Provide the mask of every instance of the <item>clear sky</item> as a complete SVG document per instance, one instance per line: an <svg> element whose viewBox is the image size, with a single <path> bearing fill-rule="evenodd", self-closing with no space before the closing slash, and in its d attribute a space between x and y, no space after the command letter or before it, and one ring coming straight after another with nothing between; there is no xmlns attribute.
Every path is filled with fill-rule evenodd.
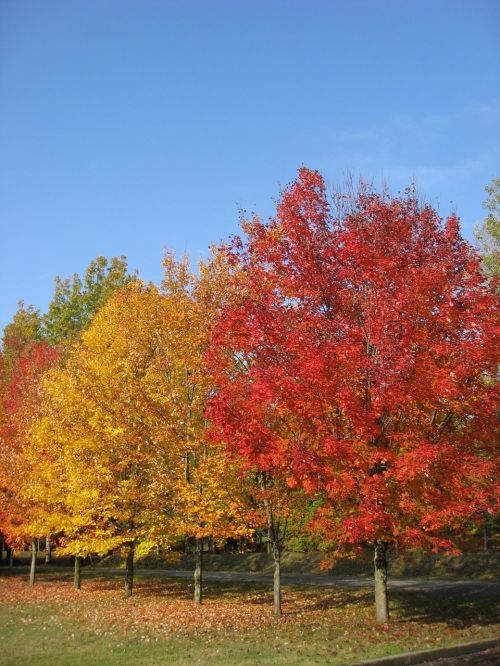
<svg viewBox="0 0 500 666"><path fill-rule="evenodd" d="M54 276L82 272L93 257L125 254L145 279L160 280L163 246L190 253L193 261L204 255L209 244L237 232L239 207L270 215L280 186L291 180L301 164L321 170L330 185L342 182L347 171L381 183L385 178L395 191L415 179L418 189L445 215L455 209L461 217L464 236L471 238L473 225L483 217L484 186L500 173L500 0L342 0L59 0L0 0L0 259L1 281L0 328L11 319L20 298L44 311L52 295Z"/></svg>

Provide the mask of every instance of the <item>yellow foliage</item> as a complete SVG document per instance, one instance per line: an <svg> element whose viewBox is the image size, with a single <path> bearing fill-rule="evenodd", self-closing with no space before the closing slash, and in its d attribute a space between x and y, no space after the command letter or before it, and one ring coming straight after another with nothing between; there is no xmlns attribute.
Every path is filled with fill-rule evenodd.
<svg viewBox="0 0 500 666"><path fill-rule="evenodd" d="M51 370L43 382L40 414L31 427L27 452L31 471L26 483L26 495L44 507L31 525L40 533L64 533L64 551L77 555L103 553L135 543L143 553L158 545L168 548L179 535L220 538L250 534L241 483L222 451L207 440L204 410L212 385L203 359L215 298L210 294L209 271L204 271L198 281L189 272L186 258L177 264L171 254L166 254L163 290L135 281L113 295L70 351L64 367ZM218 268L219 284L223 285L222 271Z"/></svg>

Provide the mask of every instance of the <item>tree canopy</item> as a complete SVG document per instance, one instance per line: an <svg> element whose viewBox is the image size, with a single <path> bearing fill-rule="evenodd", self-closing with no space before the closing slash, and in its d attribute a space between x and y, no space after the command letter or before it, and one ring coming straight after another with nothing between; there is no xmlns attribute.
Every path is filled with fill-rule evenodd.
<svg viewBox="0 0 500 666"><path fill-rule="evenodd" d="M443 219L410 188L396 195L364 185L329 197L322 174L304 167L280 196L275 217L264 223L257 215L242 221L242 235L215 249L195 275L186 257L178 261L166 251L162 285L146 284L128 272L126 257L93 260L82 278L56 279L55 295L45 315L21 302L12 322L4 329L0 359L0 530L11 545L52 533L63 551L77 557L118 552L127 556L126 592L132 593L134 556L156 550L166 551L182 539L196 545L195 601L200 602L203 540L252 539L255 529L266 529L274 563L274 607L281 614L280 560L290 521L295 535L308 533L335 557L370 546L374 554L377 620L387 622L387 554L390 547L453 550L460 531L498 510L497 473L498 264L499 180L488 186L487 217L480 233L484 257L460 237L457 217Z"/></svg>
<svg viewBox="0 0 500 666"><path fill-rule="evenodd" d="M378 194L366 186L329 202L321 174L302 168L296 181L283 191L275 218L265 224L255 217L243 225L247 240L235 239L228 251L228 262L234 266L240 298L225 309L212 338L212 368L218 383L210 414L230 449L250 465L287 474L289 485L323 497L314 522L336 550L368 542L380 550L395 542L401 547L453 548L452 530L472 515L491 508L495 463L493 434L496 412L495 388L487 378L495 375L498 358L495 337L497 299L481 276L477 254L459 235L457 218L450 217L443 223L432 207L421 205L411 189L401 195Z"/></svg>
<svg viewBox="0 0 500 666"><path fill-rule="evenodd" d="M481 250L483 267L486 274L491 277L496 278L500 275L500 178L495 178L485 189L488 195L484 205L488 213L482 224L476 228L475 234Z"/></svg>

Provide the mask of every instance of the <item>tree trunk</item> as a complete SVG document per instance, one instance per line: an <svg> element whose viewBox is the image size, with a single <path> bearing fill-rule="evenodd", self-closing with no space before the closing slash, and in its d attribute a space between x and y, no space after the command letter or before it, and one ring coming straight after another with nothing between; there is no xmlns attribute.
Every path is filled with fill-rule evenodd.
<svg viewBox="0 0 500 666"><path fill-rule="evenodd" d="M287 529L287 519L282 527L280 517L276 520L273 509L272 501L268 498L264 497L264 506L266 507L268 527L268 547L273 556L274 566L273 586L274 598L274 610L275 616L279 617L282 615L281 602L281 573L280 569L281 551L281 546L284 540ZM261 472L261 487L264 492L272 485L272 476L265 472Z"/></svg>
<svg viewBox="0 0 500 666"><path fill-rule="evenodd" d="M50 535L46 535L46 550L45 563L49 565L52 561L52 557L51 544Z"/></svg>
<svg viewBox="0 0 500 666"><path fill-rule="evenodd" d="M0 564L3 563L4 544L4 540L2 538L0 541Z"/></svg>
<svg viewBox="0 0 500 666"><path fill-rule="evenodd" d="M387 544L381 541L375 542L374 561L375 595L376 623L386 624L389 620L387 589Z"/></svg>
<svg viewBox="0 0 500 666"><path fill-rule="evenodd" d="M79 556L75 556L74 565L74 588L80 590L81 588L81 557Z"/></svg>
<svg viewBox="0 0 500 666"><path fill-rule="evenodd" d="M275 543L272 551L274 563L274 612L277 617L282 616L281 601L281 575L280 564L281 554L280 550L279 545Z"/></svg>
<svg viewBox="0 0 500 666"><path fill-rule="evenodd" d="M8 565L9 567L13 567L14 563L14 549L8 546Z"/></svg>
<svg viewBox="0 0 500 666"><path fill-rule="evenodd" d="M196 554L194 574L194 602L198 604L202 604L202 574L203 552L203 538L196 538L196 548L195 552Z"/></svg>
<svg viewBox="0 0 500 666"><path fill-rule="evenodd" d="M35 582L36 570L37 544L37 540L33 538L31 545L31 560L30 573L29 582L30 586L34 586Z"/></svg>
<svg viewBox="0 0 500 666"><path fill-rule="evenodd" d="M134 564L134 542L129 547L127 554L126 562L125 585L125 596L131 596L133 588Z"/></svg>
<svg viewBox="0 0 500 666"><path fill-rule="evenodd" d="M483 550L484 552L488 552L489 548L489 542L488 531L486 513L484 513L483 516L482 530L483 542Z"/></svg>

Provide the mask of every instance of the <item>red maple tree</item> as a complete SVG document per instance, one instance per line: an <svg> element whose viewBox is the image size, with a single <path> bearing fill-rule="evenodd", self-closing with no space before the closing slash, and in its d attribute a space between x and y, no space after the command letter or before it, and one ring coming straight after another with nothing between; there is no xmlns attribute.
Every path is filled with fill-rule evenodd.
<svg viewBox="0 0 500 666"><path fill-rule="evenodd" d="M477 252L460 237L457 217L442 221L433 208L420 202L411 188L398 196L375 192L367 187L328 200L322 175L303 167L296 181L282 193L275 218L264 224L257 217L243 224L246 240L235 239L228 251L240 297L224 310L212 338L210 356L217 383L210 414L220 437L227 441L230 450L252 467L272 470L288 480L289 487L300 486L323 501L313 524L338 552L360 544L372 544L375 554L375 592L377 621L387 622L387 551L390 545L450 550L454 545L454 530L483 511L494 511L495 424L497 351L497 296L480 274Z"/></svg>
<svg viewBox="0 0 500 666"><path fill-rule="evenodd" d="M23 448L26 444L29 423L38 406L39 396L37 391L40 379L44 372L60 359L61 354L59 349L51 347L44 341L31 340L18 348L23 352L16 355L9 366L2 363L0 368L0 531L10 547L19 547L29 535L24 533L23 526L28 515L29 510L19 493L19 485L23 481L26 471L23 458Z"/></svg>

